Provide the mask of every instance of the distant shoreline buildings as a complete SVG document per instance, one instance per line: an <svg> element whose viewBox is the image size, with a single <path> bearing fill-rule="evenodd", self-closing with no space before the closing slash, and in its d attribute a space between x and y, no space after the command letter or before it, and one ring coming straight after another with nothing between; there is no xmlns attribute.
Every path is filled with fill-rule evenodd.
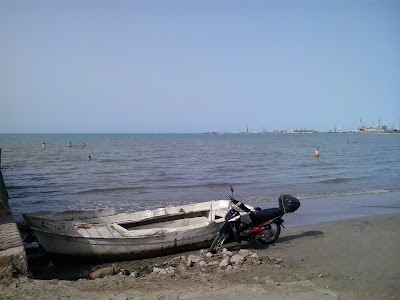
<svg viewBox="0 0 400 300"><path fill-rule="evenodd" d="M252 132L247 129L246 131L222 132L215 131L211 132L205 132L205 134L256 134L279 133L288 133L303 134L326 133L349 133L372 134L377 134L396 133L400 133L400 120L399 123L399 129L391 128L390 130L387 125L381 125L380 118L377 126L373 127L368 127L364 125L360 118L360 124L357 130L344 131L339 128L341 127L337 127L333 130L325 131L320 131L309 129L296 129L292 131L284 130L280 130L268 131L264 130L260 132Z"/></svg>
<svg viewBox="0 0 400 300"><path fill-rule="evenodd" d="M387 125L381 125L380 118L378 124L376 127L367 127L363 124L361 118L360 120L360 125L358 129L359 132L362 133L399 133L400 127L399 130L395 129L388 129Z"/></svg>

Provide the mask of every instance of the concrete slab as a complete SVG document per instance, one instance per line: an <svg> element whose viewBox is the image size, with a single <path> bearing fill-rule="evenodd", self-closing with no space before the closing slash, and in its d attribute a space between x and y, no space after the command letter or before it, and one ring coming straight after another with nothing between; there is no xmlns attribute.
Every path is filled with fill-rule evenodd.
<svg viewBox="0 0 400 300"><path fill-rule="evenodd" d="M27 274L27 267L28 269L27 259L21 236L17 226L13 217L9 209L0 209L0 279L7 277L13 277Z"/></svg>

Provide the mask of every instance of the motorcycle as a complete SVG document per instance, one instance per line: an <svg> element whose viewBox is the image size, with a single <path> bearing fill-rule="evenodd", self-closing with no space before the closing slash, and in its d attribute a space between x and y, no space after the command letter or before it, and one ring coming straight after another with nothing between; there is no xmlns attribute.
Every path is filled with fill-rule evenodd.
<svg viewBox="0 0 400 300"><path fill-rule="evenodd" d="M241 202L235 199L233 195L234 191L231 186L231 195L227 196L232 203L232 206L225 216L225 220L210 247L209 252L216 253L221 249L223 244L232 237L239 244L243 241L251 242L255 248L257 241L264 245L273 243L280 235L284 220L281 218L284 214L296 211L300 206L300 201L296 198L290 195L281 195L279 198L279 208L262 209L258 207L254 207L248 206ZM250 221L242 221L241 210L249 214Z"/></svg>

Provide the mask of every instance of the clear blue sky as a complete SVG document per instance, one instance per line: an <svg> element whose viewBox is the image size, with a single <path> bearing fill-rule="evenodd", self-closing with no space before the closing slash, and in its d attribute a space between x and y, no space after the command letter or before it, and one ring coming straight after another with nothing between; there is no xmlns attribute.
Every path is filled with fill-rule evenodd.
<svg viewBox="0 0 400 300"><path fill-rule="evenodd" d="M344 130L356 129L360 119L368 126L375 126L380 118L382 123L398 128L400 120L400 0L359 0L207 1L132 0L128 1L12 1L0 0L0 133L89 133L243 131L248 126L250 131L305 128L326 131L333 130L335 125Z"/></svg>

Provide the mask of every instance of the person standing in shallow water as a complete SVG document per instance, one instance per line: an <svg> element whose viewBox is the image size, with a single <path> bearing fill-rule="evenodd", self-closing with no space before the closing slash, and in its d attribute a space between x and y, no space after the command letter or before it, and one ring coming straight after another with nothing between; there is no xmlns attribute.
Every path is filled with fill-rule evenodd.
<svg viewBox="0 0 400 300"><path fill-rule="evenodd" d="M319 147L317 147L314 152L315 157L319 157L320 155L320 151Z"/></svg>

